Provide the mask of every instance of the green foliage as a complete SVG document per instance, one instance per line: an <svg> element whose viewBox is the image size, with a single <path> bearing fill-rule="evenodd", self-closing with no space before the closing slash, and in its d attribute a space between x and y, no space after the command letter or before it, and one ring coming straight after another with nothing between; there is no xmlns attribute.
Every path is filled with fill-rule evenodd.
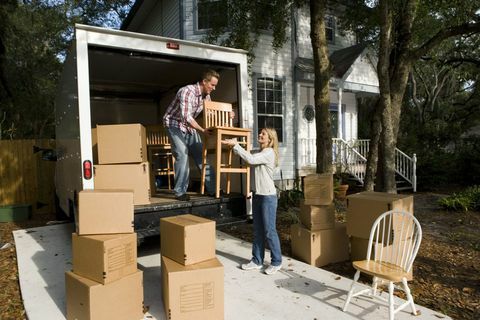
<svg viewBox="0 0 480 320"><path fill-rule="evenodd" d="M304 194L302 193L304 192L299 189L295 188L293 189L280 191L279 200L279 207L283 209L288 209L292 207L299 207L300 205L300 200L304 198Z"/></svg>
<svg viewBox="0 0 480 320"><path fill-rule="evenodd" d="M95 25L118 26L120 22L126 15L129 5L133 4L133 0L99 1L85 1L69 0L67 1L5 1L0 4L0 139L45 138L52 138L54 134L54 100L57 86L65 55L73 36L73 28L75 23L81 23Z"/></svg>
<svg viewBox="0 0 480 320"><path fill-rule="evenodd" d="M287 27L289 26L291 14L291 7L297 2L290 0L238 0L234 1L228 1L228 7L227 12L229 24L225 25L224 21L213 21L214 26L203 39L204 42L230 47L243 49L249 52L250 63L254 58L254 49L258 41L260 34L268 33L272 35L272 45L275 50L280 48L287 41Z"/></svg>
<svg viewBox="0 0 480 320"><path fill-rule="evenodd" d="M439 200L439 204L447 210L462 211L476 210L480 210L480 188L479 184L474 186L470 187L459 193L455 193L449 197L443 198Z"/></svg>

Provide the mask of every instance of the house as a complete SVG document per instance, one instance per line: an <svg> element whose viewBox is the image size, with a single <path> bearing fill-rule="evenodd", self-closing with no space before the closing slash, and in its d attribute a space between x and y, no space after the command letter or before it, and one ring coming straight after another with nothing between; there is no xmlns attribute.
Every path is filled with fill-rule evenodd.
<svg viewBox="0 0 480 320"><path fill-rule="evenodd" d="M277 51L272 50L272 33L266 32L261 35L254 50L255 56L251 66L250 90L248 94L250 100L240 111L242 126L252 128L255 141L258 129L267 125L275 128L279 136L281 165L276 180L282 180L282 187L288 187L296 178L315 172L316 160L316 133L314 115L314 79L312 51L310 36L310 18L308 6L294 9L289 29L289 40ZM326 30L333 71L330 88L331 111L334 142L334 151L341 151L343 159L356 163L352 173L362 182L368 148L368 140L358 140L358 112L357 97L379 94L375 55L363 44L358 44L352 34L342 35L338 27L337 18L332 10L327 16ZM124 30L193 41L201 41L211 27L210 22L220 15L225 16L224 0L163 0L159 1L147 0L137 0L122 26Z"/></svg>

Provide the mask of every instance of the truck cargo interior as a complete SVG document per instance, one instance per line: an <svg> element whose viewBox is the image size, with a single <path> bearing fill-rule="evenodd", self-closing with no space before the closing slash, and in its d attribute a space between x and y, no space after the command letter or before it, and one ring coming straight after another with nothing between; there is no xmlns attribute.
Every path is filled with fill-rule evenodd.
<svg viewBox="0 0 480 320"><path fill-rule="evenodd" d="M208 61L198 59L174 57L167 57L153 53L104 48L90 45L89 50L90 95L91 101L91 123L93 128L97 125L131 123L140 123L144 125L162 124L161 120L166 109L179 88L187 84L195 83L205 70L213 69L220 73L220 80L216 90L212 94L212 100L232 103L234 105L238 105L237 78L237 71L235 65L230 65L218 62L214 64Z"/></svg>

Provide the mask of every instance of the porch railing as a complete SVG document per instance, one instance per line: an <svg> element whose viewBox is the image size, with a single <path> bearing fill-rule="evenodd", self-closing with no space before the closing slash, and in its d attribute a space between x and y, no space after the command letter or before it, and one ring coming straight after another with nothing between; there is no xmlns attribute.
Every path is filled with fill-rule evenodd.
<svg viewBox="0 0 480 320"><path fill-rule="evenodd" d="M363 184L365 176L367 158L369 150L369 139L362 139L347 141L335 137L332 142L332 164L336 167L338 167L352 175L357 181ZM412 189L416 192L417 183L416 170L416 165L417 159L415 154L411 157L400 150L396 147L395 154L395 167L396 173L400 176L410 185L407 187ZM302 159L303 163L302 166L316 166L316 139L301 139Z"/></svg>

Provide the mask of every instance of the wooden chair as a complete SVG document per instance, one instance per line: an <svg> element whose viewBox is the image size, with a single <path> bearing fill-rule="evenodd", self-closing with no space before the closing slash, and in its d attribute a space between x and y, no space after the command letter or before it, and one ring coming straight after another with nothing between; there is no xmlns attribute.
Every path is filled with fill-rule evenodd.
<svg viewBox="0 0 480 320"><path fill-rule="evenodd" d="M229 117L232 110L232 105L228 103L215 102L211 101L204 101L203 123L203 127L212 131L211 135L204 134L204 138L202 158L202 168L201 193L204 194L205 188L205 182L207 158L209 150L214 150L215 156L213 167L216 173L215 192L215 197L219 199L220 195L221 174L226 173L226 193L230 194L230 173L242 173L246 174L246 185L245 196L250 192L250 167L246 164L237 168L232 166L232 156L233 152L231 148L225 147L227 155L226 163L222 163L222 146L221 141L230 138L237 138L242 145L249 151L251 144L251 129L239 128L233 127L233 120Z"/></svg>
<svg viewBox="0 0 480 320"><path fill-rule="evenodd" d="M174 178L174 160L168 135L163 125L151 125L146 127L148 156L148 160L152 168L153 178L152 187L155 187L155 176L166 176L168 183L168 190L172 188L171 178ZM152 188L152 190L156 190L156 188Z"/></svg>
<svg viewBox="0 0 480 320"><path fill-rule="evenodd" d="M395 313L410 305L413 314L416 315L416 310L413 299L408 286L407 279L408 273L411 269L422 239L422 232L421 227L418 221L411 213L393 210L384 213L376 219L372 227L370 234L367 253L366 260L353 262L353 266L356 270L353 281L342 311L346 311L352 297L366 294L372 297L388 302L389 306L389 319L393 320ZM361 272L373 276L372 287L354 292L355 286L359 278ZM403 290L406 293L407 301L401 305L395 308L393 292L395 288ZM381 292L377 292L377 286L382 281L388 282L388 298L380 296ZM395 287L394 283L401 283L403 287Z"/></svg>

